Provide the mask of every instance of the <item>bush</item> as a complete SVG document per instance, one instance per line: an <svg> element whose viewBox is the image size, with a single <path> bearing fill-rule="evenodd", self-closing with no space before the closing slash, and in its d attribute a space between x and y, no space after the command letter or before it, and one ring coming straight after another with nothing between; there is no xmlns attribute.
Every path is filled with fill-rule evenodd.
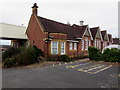
<svg viewBox="0 0 120 90"><path fill-rule="evenodd" d="M15 58L6 58L4 61L4 67L8 67L6 68L14 66L16 63L16 62Z"/></svg>
<svg viewBox="0 0 120 90"><path fill-rule="evenodd" d="M95 60L99 61L101 58L101 53L99 49L94 47L90 47L88 48L89 52L89 59L91 60Z"/></svg>
<svg viewBox="0 0 120 90"><path fill-rule="evenodd" d="M60 61L69 62L71 59L66 55L61 55L60 57Z"/></svg>
<svg viewBox="0 0 120 90"><path fill-rule="evenodd" d="M102 56L102 59L105 61L110 62L108 61L113 62L120 62L120 50L115 48L109 49L107 48L104 52Z"/></svg>
<svg viewBox="0 0 120 90"><path fill-rule="evenodd" d="M36 51L37 56L41 56L44 57L45 56L43 52L35 46L33 46Z"/></svg>
<svg viewBox="0 0 120 90"><path fill-rule="evenodd" d="M16 65L27 65L32 64L36 62L38 62L38 57L40 56L44 56L44 53L36 47L34 46L30 46L26 48L27 47L23 46L17 49L15 48L11 48L7 50L4 54L4 58L3 62L4 66L10 67Z"/></svg>
<svg viewBox="0 0 120 90"><path fill-rule="evenodd" d="M25 65L32 64L36 62L38 62L38 56L40 56L42 52L42 56L43 55L42 51L41 51L35 47L33 46L28 46L30 47L26 48L23 47L21 52L17 57L17 61L19 65Z"/></svg>
<svg viewBox="0 0 120 90"><path fill-rule="evenodd" d="M119 49L111 48L113 49L108 49L108 48L104 50L103 54L102 55L100 51L99 50L99 49L93 47L89 47L88 51L89 49L89 59L92 60L100 61L113 62L120 62L120 50Z"/></svg>
<svg viewBox="0 0 120 90"><path fill-rule="evenodd" d="M2 56L3 60L3 61L7 58L12 58L10 57L14 56L20 52L20 49L18 48L11 47L9 48L4 52Z"/></svg>

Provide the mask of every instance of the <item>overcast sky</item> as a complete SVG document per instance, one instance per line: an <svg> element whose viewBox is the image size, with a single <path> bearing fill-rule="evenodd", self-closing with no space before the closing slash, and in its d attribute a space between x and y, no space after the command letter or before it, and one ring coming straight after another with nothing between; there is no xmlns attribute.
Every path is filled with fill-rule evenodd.
<svg viewBox="0 0 120 90"><path fill-rule="evenodd" d="M73 24L78 24L79 26L79 21L82 20L84 20L84 24L88 24L90 28L93 27L100 26L101 30L106 30L114 36L112 37L118 37L118 1L120 0L4 0L0 1L0 6L1 10L0 15L0 22L12 24L18 25L22 25L23 24L27 27L32 11L31 7L32 7L34 3L37 3L39 7L38 10L38 16L40 16L60 22L65 23L69 20L70 23Z"/></svg>

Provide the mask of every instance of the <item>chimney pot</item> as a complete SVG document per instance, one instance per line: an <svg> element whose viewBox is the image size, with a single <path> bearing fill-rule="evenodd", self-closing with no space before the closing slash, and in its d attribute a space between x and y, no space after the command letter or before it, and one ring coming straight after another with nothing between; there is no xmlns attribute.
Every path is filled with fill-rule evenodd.
<svg viewBox="0 0 120 90"><path fill-rule="evenodd" d="M82 19L80 22L80 26L83 26L84 21Z"/></svg>
<svg viewBox="0 0 120 90"><path fill-rule="evenodd" d="M32 14L37 16L37 7L38 9L37 3L34 3L33 7L32 8Z"/></svg>

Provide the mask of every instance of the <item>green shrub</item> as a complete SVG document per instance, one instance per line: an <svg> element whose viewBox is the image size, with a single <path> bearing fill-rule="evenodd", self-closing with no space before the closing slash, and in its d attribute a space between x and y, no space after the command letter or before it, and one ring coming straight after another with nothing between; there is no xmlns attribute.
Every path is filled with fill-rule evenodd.
<svg viewBox="0 0 120 90"><path fill-rule="evenodd" d="M2 56L3 60L3 61L7 58L12 58L10 57L14 56L20 52L20 49L18 48L11 47L9 48L4 52Z"/></svg>
<svg viewBox="0 0 120 90"><path fill-rule="evenodd" d="M61 55L59 60L61 61L68 62L71 60L68 56L69 55Z"/></svg>
<svg viewBox="0 0 120 90"><path fill-rule="evenodd" d="M3 62L4 66L9 67L16 65L27 65L32 64L36 62L38 62L38 57L40 56L44 56L44 53L36 47L34 46L30 46L26 48L27 47L23 46L17 49L15 48L11 48L7 50L4 54L4 58Z"/></svg>
<svg viewBox="0 0 120 90"><path fill-rule="evenodd" d="M120 50L115 48L109 49L108 48L104 50L103 54L100 53L102 52L98 51L100 50L94 47L89 47L88 51L89 49L89 59L92 60L100 61L111 62L120 62Z"/></svg>
<svg viewBox="0 0 120 90"><path fill-rule="evenodd" d="M38 62L38 57L40 54L39 50L33 46L28 46L30 47L26 48L23 47L21 52L18 56L17 59L18 57L17 61L19 65L25 65L32 64L36 62Z"/></svg>
<svg viewBox="0 0 120 90"><path fill-rule="evenodd" d="M8 67L6 68L14 66L16 63L16 62L15 58L6 58L4 61L4 67Z"/></svg>
<svg viewBox="0 0 120 90"><path fill-rule="evenodd" d="M45 56L43 52L35 46L32 46L35 48L37 56L43 56L44 57Z"/></svg>
<svg viewBox="0 0 120 90"><path fill-rule="evenodd" d="M104 54L103 52L102 58L104 61L111 62L120 62L120 50L115 48L110 49L106 48L108 49L105 49Z"/></svg>
<svg viewBox="0 0 120 90"><path fill-rule="evenodd" d="M99 49L94 47L90 47L88 48L89 54L89 59L91 60L95 60L99 61L101 58L101 53Z"/></svg>

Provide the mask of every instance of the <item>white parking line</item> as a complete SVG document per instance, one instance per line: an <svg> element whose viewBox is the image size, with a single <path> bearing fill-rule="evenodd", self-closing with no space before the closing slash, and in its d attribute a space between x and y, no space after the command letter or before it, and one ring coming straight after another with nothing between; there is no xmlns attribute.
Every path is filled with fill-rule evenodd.
<svg viewBox="0 0 120 90"><path fill-rule="evenodd" d="M99 72L103 71L113 66L111 65L109 65L109 66L99 70L93 73L95 74Z"/></svg>
<svg viewBox="0 0 120 90"><path fill-rule="evenodd" d="M108 67L102 68L102 67L104 67L105 65L100 65L99 63L98 65L93 65L94 66L86 67L87 68L79 69L77 71L82 71L82 72L86 72L91 74L95 74L97 73L103 71L113 66L112 65L109 65ZM92 70L99 69L100 69L94 72L91 72ZM85 70L85 69L88 69L88 70ZM98 66L99 64L100 66ZM91 67L93 67L92 69ZM90 68L89 70L88 68ZM100 68L102 68L101 70ZM97 67L96 66L97 66Z"/></svg>
<svg viewBox="0 0 120 90"><path fill-rule="evenodd" d="M99 66L94 67L96 68L91 68L87 70L84 71L89 71L97 69L99 69L105 66L106 65L103 65Z"/></svg>
<svg viewBox="0 0 120 90"><path fill-rule="evenodd" d="M80 66L90 64L88 63L83 63L85 64L80 64L76 65L66 66L66 68L74 68Z"/></svg>

